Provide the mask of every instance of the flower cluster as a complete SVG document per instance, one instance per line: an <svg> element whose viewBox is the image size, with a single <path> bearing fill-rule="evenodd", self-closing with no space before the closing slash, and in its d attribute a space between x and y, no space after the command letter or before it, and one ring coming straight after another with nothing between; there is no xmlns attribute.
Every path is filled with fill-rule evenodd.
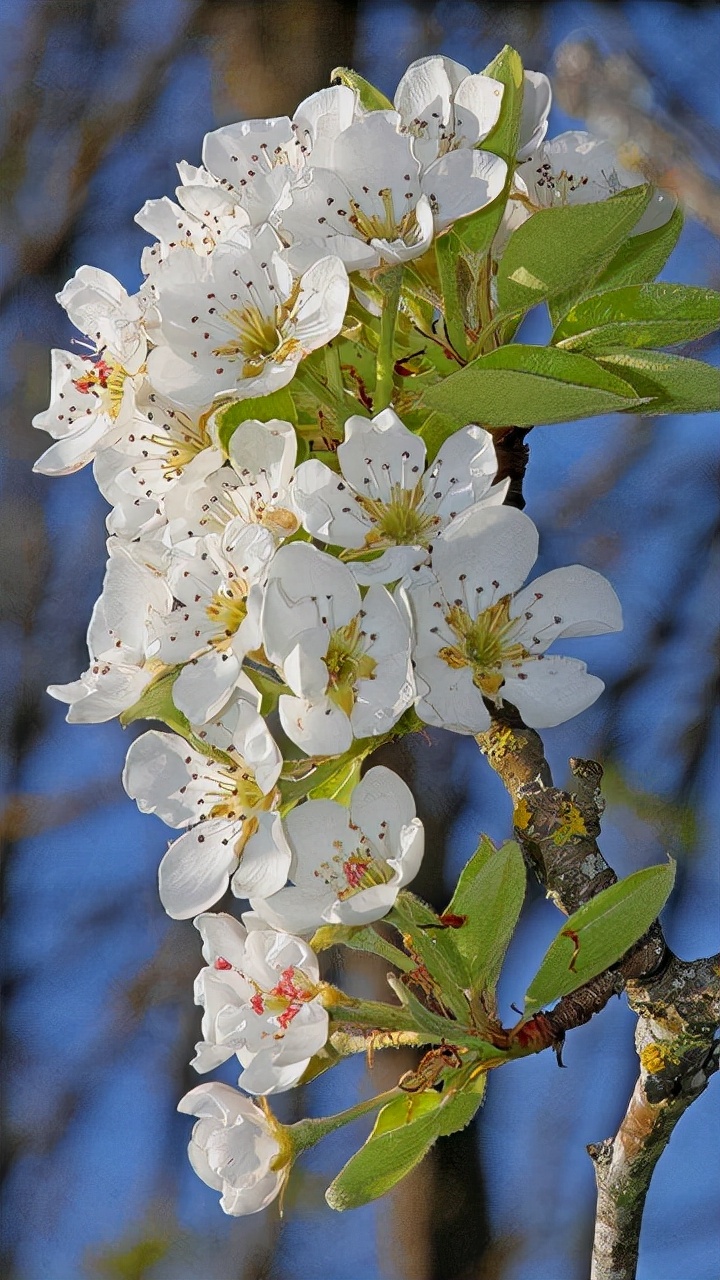
<svg viewBox="0 0 720 1280"><path fill-rule="evenodd" d="M168 731L147 730L129 747L123 785L139 806L179 832L159 865L160 897L173 918L196 918L206 961L194 993L204 1011L194 1067L206 1072L236 1054L245 1093L267 1095L295 1086L327 1043L334 990L322 983L310 936L325 925L361 929L387 915L421 864L424 832L408 787L386 767L358 768L373 746L422 723L469 735L488 729L492 713L509 703L531 727L555 726L591 705L604 687L579 659L546 654L553 641L620 629L620 604L606 579L578 565L553 570L524 585L539 552L537 530L528 516L507 504L491 432L473 422L456 425L433 448L415 382L444 376L448 352L428 303L435 239L451 225L509 195L493 252L500 255L512 224L553 203L603 199L635 180L611 158L606 144L575 134L544 142L551 94L546 77L527 71L513 187L506 160L484 145L501 118L504 83L438 56L415 62L402 77L392 106L371 108L348 82L322 89L287 117L228 125L206 136L201 167L182 164L175 198L150 199L136 219L154 239L141 258L145 281L134 296L103 270L81 266L58 299L87 341L86 353L53 351L51 404L34 422L56 439L35 466L46 474L66 474L92 461L98 486L110 505L107 573L88 628L89 667L75 682L49 688L75 722L161 720ZM179 1106L199 1117L189 1148L194 1167L233 1215L262 1209L283 1186L288 1158L280 1128L252 1102L221 1084L195 1088ZM208 911L228 890L250 903L243 922Z"/></svg>

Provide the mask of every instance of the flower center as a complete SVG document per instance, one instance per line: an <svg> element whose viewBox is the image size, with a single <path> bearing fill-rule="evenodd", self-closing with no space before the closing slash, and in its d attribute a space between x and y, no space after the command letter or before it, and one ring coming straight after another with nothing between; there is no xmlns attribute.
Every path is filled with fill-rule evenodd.
<svg viewBox="0 0 720 1280"><path fill-rule="evenodd" d="M422 511L425 496L422 486L419 482L414 488L408 489L399 484L392 484L390 498L387 502L357 494L357 500L375 526L366 536L365 550L375 550L381 545L428 545L432 532L440 522L439 516Z"/></svg>
<svg viewBox="0 0 720 1280"><path fill-rule="evenodd" d="M238 764L215 766L211 777L212 787L207 793L208 800L216 798L208 814L208 818L224 818L231 822L241 820L243 824L242 832L235 844L235 850L239 857L248 840L259 827L252 811L269 809L274 801L274 794L264 795L244 760L236 754L232 753Z"/></svg>
<svg viewBox="0 0 720 1280"><path fill-rule="evenodd" d="M564 206L569 204L571 194L589 183L588 175L568 173L564 168L557 173L553 171L552 165L546 161L537 170L536 187L541 188L546 188L552 202ZM614 194L623 189L616 175L613 171L609 178L605 175L610 193Z"/></svg>
<svg viewBox="0 0 720 1280"><path fill-rule="evenodd" d="M254 1012L259 1015L269 1015L273 1017L282 1031L286 1030L304 1004L313 999L317 992L315 987L301 970L291 966L282 971L277 985L267 992L259 990L250 998L250 1004Z"/></svg>
<svg viewBox="0 0 720 1280"><path fill-rule="evenodd" d="M180 476L187 465L200 453L211 445L206 423L206 415L196 423L186 414L178 410L173 410L168 412L162 424L163 432L144 436L142 440L162 450L161 465L164 478L169 480Z"/></svg>
<svg viewBox="0 0 720 1280"><path fill-rule="evenodd" d="M362 626L363 613L358 613L348 624L332 632L324 660L328 672L329 682L328 695L347 715L351 714L355 701L355 684L361 679L375 679L376 660L364 651L368 637Z"/></svg>
<svg viewBox="0 0 720 1280"><path fill-rule="evenodd" d="M385 240L389 242L400 240L409 245L415 245L421 236L414 208L409 209L398 219L395 210L392 191L387 187L377 192L383 204L383 214L373 213L363 210L356 200L350 199L351 216L347 219L355 228L360 237L368 243L374 240Z"/></svg>
<svg viewBox="0 0 720 1280"><path fill-rule="evenodd" d="M215 648L227 648L227 643L237 631L247 614L247 604L248 584L244 579L236 578L227 582L224 586L212 596L210 603L206 607L206 614L218 628L217 634L212 637L211 642Z"/></svg>
<svg viewBox="0 0 720 1280"><path fill-rule="evenodd" d="M338 839L333 842L334 853L331 858L319 864L314 873L315 877L322 880L326 886L332 890L340 901L345 901L357 893L390 882L392 872L385 860L378 856L366 836L350 823L352 832L357 833L354 839L354 847L347 848L343 840ZM384 838L387 823L383 821L380 838Z"/></svg>
<svg viewBox="0 0 720 1280"><path fill-rule="evenodd" d="M518 621L509 617L511 596L504 596L501 600L484 610L474 620L459 604L453 604L444 619L457 638L457 643L440 648L439 655L451 668L471 667L473 674L473 682L487 696L495 698L504 681L502 667L507 663L520 663L530 656L522 644L513 641L513 634L517 631Z"/></svg>
<svg viewBox="0 0 720 1280"><path fill-rule="evenodd" d="M252 378L258 376L269 359L281 364L299 348L299 340L287 334L287 326L294 320L300 288L298 279L286 301L277 305L269 316L253 303L242 309L234 308L225 313L223 319L236 331L236 336L213 350L215 356L243 360L242 378Z"/></svg>
<svg viewBox="0 0 720 1280"><path fill-rule="evenodd" d="M128 374L122 366L99 357L89 363L85 373L73 381L76 390L82 394L102 394L103 410L113 419L118 416L123 398L124 384Z"/></svg>

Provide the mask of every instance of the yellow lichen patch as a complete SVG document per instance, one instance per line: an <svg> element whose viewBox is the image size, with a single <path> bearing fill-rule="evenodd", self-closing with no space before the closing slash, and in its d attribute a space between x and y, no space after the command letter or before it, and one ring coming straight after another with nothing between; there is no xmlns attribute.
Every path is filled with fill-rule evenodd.
<svg viewBox="0 0 720 1280"><path fill-rule="evenodd" d="M667 1053L658 1043L650 1043L640 1052L640 1061L644 1070L650 1074L656 1074L661 1071L665 1064Z"/></svg>
<svg viewBox="0 0 720 1280"><path fill-rule="evenodd" d="M525 799L521 798L513 812L513 824L516 829L523 831L529 827L532 819L532 813Z"/></svg>
<svg viewBox="0 0 720 1280"><path fill-rule="evenodd" d="M555 845L561 847L577 836L581 837L587 835L587 830L584 819L580 810L572 801L567 801L561 806L559 822L552 834L552 840Z"/></svg>

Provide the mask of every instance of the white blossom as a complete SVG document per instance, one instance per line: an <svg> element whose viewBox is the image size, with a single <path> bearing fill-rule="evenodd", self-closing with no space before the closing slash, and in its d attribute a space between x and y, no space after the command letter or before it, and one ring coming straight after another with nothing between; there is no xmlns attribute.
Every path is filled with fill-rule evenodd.
<svg viewBox="0 0 720 1280"><path fill-rule="evenodd" d="M227 465L219 449L212 452L214 463L212 470L188 472L167 496L164 507L170 526L171 540L207 533L221 533L231 521L238 519L249 525L259 525L270 532L277 544L296 532L300 524L294 496L294 469L297 451L297 436L290 422L274 419L263 422L248 418L234 429L227 448Z"/></svg>
<svg viewBox="0 0 720 1280"><path fill-rule="evenodd" d="M109 720L134 704L157 671L157 665L149 657L150 617L157 619L169 615L173 604L172 595L157 565L147 561L145 544L127 546L112 537L108 542L109 558L101 595L94 607L87 634L90 667L78 680L64 685L50 685L48 691L52 697L69 704L68 722L96 723Z"/></svg>
<svg viewBox="0 0 720 1280"><path fill-rule="evenodd" d="M289 1166L279 1135L280 1127L274 1127L266 1112L245 1096L224 1083L208 1082L198 1086L185 1095L178 1105L178 1111L200 1117L194 1126L188 1149L189 1160L194 1170L207 1185L222 1192L220 1204L225 1213L236 1216L251 1214L266 1208L280 1193L287 1179Z"/></svg>
<svg viewBox="0 0 720 1280"><path fill-rule="evenodd" d="M188 829L171 844L161 863L159 873L160 898L169 916L186 919L212 906L226 890L229 882L236 896L274 892L285 883L289 858L275 806L278 797L274 787L282 764L281 754L252 702L240 700L234 746L220 760L201 754L177 735L151 730L141 735L130 747L123 775L124 788L143 812L154 813L171 827Z"/></svg>
<svg viewBox="0 0 720 1280"><path fill-rule="evenodd" d="M499 194L505 182L506 162L491 154L467 148L449 152L425 167L414 153L412 139L400 131L401 117L394 111L373 111L354 121L328 144L326 164L314 166L292 189L291 202L278 225L283 235L293 238L288 258L298 266L322 252L337 254L350 270L368 270L383 264L403 263L424 253L435 234L458 218L483 207Z"/></svg>
<svg viewBox="0 0 720 1280"><path fill-rule="evenodd" d="M209 913L198 916L194 922L203 937L203 954L208 966L201 970L195 982L195 1003L203 1007L202 1041L198 1043L192 1064L200 1072L209 1071L235 1054L243 1067L237 1083L249 1093L270 1094L287 1090L298 1083L313 1056L327 1043L329 1016L323 1005L317 957L308 944L293 935L267 928L248 931L230 915Z"/></svg>
<svg viewBox="0 0 720 1280"><path fill-rule="evenodd" d="M505 701L516 707L528 727L552 727L580 713L597 699L604 686L578 659L544 655L555 638L588 636L622 629L620 604L610 584L598 573L577 565L551 571L520 589L537 556L538 536L532 520L514 508L472 508L454 521L433 546L432 568L421 566L406 592L414 622L416 679L421 696L416 711L425 722L464 733L477 733L489 728L490 718L484 699L499 706Z"/></svg>
<svg viewBox="0 0 720 1280"><path fill-rule="evenodd" d="M349 568L307 543L292 543L280 548L271 563L263 600L261 624L264 650L295 696L282 694L278 705L283 730L306 754L337 755L348 749L353 737L373 737L390 730L416 697L410 664L410 627L405 611L383 586L372 585L363 599Z"/></svg>
<svg viewBox="0 0 720 1280"><path fill-rule="evenodd" d="M492 436L475 424L465 427L446 439L430 468L425 471L426 451L422 438L407 429L392 409L386 409L371 420L355 415L346 421L344 443L337 448L340 475L315 458L298 467L294 493L306 529L315 537L344 549L341 557L347 560L370 553L381 553L374 559L354 565L353 572L359 583L398 581L426 558L429 546L450 520L473 503L501 504L507 491L508 480L493 486L497 463Z"/></svg>
<svg viewBox="0 0 720 1280"><path fill-rule="evenodd" d="M302 358L337 335L342 327L349 290L346 272L338 257L318 257L300 276L294 276L280 250L281 242L268 225L256 232L240 233L232 243L221 243L207 258L188 253L174 254L158 268L154 278L161 339L149 357L148 372L154 388L185 405L208 406L218 393L230 393L241 399L266 395L288 384Z"/></svg>
<svg viewBox="0 0 720 1280"><path fill-rule="evenodd" d="M57 349L51 352L51 400L48 409L33 417L33 426L46 431L56 440L35 463L34 470L47 474L66 474L82 467L93 458L98 449L114 442L121 434L132 414L134 395L141 383L147 349L147 341L143 325L143 304L139 298L130 296L114 277L96 268L82 265L57 297L74 325L88 337L91 355L83 356Z"/></svg>
<svg viewBox="0 0 720 1280"><path fill-rule="evenodd" d="M103 447L95 458L93 469L98 487L113 508L107 522L109 531L130 539L165 525L165 500L181 480L194 491L223 461L210 436L205 416L191 410L184 410L157 392L146 382L137 395L133 413L122 434L112 447Z"/></svg>
<svg viewBox="0 0 720 1280"><path fill-rule="evenodd" d="M227 525L222 533L189 538L174 545L168 553L167 581L175 602L172 612L156 619L149 650L154 659L166 665L186 663L173 688L174 704L197 726L216 716L237 683L245 656L260 646L260 584L275 551L275 542L269 530L260 525L247 525L238 517Z"/></svg>
<svg viewBox="0 0 720 1280"><path fill-rule="evenodd" d="M528 158L516 175L516 183L524 197L520 202L527 210L528 204L539 209L603 201L623 190L642 184L645 180L642 174L623 165L612 143L583 131L568 131L544 143L537 152ZM648 206L630 234L637 235L663 225L671 217L676 201L667 192L655 191Z"/></svg>
<svg viewBox="0 0 720 1280"><path fill-rule="evenodd" d="M498 121L504 93L504 84L482 74L471 74L467 68L445 56L434 55L412 62L400 81L393 102L401 120L401 131L412 136L414 153L421 164L428 165L450 151L463 147L472 148L486 137Z"/></svg>
<svg viewBox="0 0 720 1280"><path fill-rule="evenodd" d="M323 924L363 925L383 917L392 907L401 888L412 880L419 870L424 848L424 828L416 813L412 792L396 774L381 765L370 769L353 791L349 808L332 800L310 800L290 811L284 822L284 832L293 857L288 875L292 883L269 898L252 897L251 904L254 912L277 928L303 933Z"/></svg>

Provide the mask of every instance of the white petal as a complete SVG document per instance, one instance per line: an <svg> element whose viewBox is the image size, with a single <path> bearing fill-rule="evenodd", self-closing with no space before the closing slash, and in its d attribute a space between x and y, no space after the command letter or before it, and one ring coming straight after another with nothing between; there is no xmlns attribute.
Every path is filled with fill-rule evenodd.
<svg viewBox="0 0 720 1280"><path fill-rule="evenodd" d="M269 896L279 890L286 882L291 856L284 834L280 818L278 814L257 812L255 816L259 827L245 844L239 866L232 879L232 892L238 897Z"/></svg>
<svg viewBox="0 0 720 1280"><path fill-rule="evenodd" d="M542 142L548 128L548 117L552 100L552 91L549 79L544 74L525 69L522 111L519 138L518 162L522 162L532 156Z"/></svg>
<svg viewBox="0 0 720 1280"><path fill-rule="evenodd" d="M227 913L203 913L194 919L193 923L203 939L203 956L210 965L219 957L226 959L236 968L241 970L244 962L247 932L241 923Z"/></svg>
<svg viewBox="0 0 720 1280"><path fill-rule="evenodd" d="M193 771L208 763L181 738L174 734L151 730L139 736L131 745L128 751L122 779L127 794L135 800L141 812L157 814L167 825L177 827L185 825L193 817L193 800L185 794Z"/></svg>
<svg viewBox="0 0 720 1280"><path fill-rule="evenodd" d="M402 829L412 823L416 816L416 806L411 790L397 774L383 766L373 766L363 777L353 792L350 805L351 819L369 838L385 858L396 851Z"/></svg>
<svg viewBox="0 0 720 1280"><path fill-rule="evenodd" d="M524 513L508 507L490 507L482 505L470 508L456 518L433 544L433 568L442 586L449 604L458 599L473 617L506 594L516 592L524 582L537 557L538 535L535 525Z"/></svg>
<svg viewBox="0 0 720 1280"><path fill-rule="evenodd" d="M428 689L416 704L416 712L425 723L462 733L473 734L485 731L489 727L490 718L479 689L474 685L471 670L467 667L453 669L439 657L418 659L416 671L417 684L420 690L424 681Z"/></svg>
<svg viewBox="0 0 720 1280"><path fill-rule="evenodd" d="M474 146L488 135L498 121L501 109L504 91L503 84L483 74L479 73L466 76L454 93L454 110L455 124L454 129L456 145Z"/></svg>
<svg viewBox="0 0 720 1280"><path fill-rule="evenodd" d="M347 715L328 698L313 702L287 695L281 695L278 706L282 726L288 737L308 755L337 756L348 750L352 742L353 735L350 721Z"/></svg>
<svg viewBox="0 0 720 1280"><path fill-rule="evenodd" d="M441 230L457 219L484 207L496 198L504 188L507 172L506 162L492 153L475 150L461 149L449 153L436 162L422 175L422 187L433 211L436 230Z"/></svg>
<svg viewBox="0 0 720 1280"><path fill-rule="evenodd" d="M618 631L622 629L622 611L617 595L605 577L579 564L556 569L535 580L515 597L511 606L511 616L523 619L522 633L523 643L534 652L544 652L557 637L580 637Z"/></svg>
<svg viewBox="0 0 720 1280"><path fill-rule="evenodd" d="M308 268L302 275L295 316L295 334L305 353L310 352L324 345L339 333L343 325L349 294L349 283L346 270L339 256L325 256Z"/></svg>
<svg viewBox="0 0 720 1280"><path fill-rule="evenodd" d="M505 682L501 691L502 699L516 706L525 724L532 728L544 728L553 727L579 714L595 702L604 689L603 681L587 672L585 664L575 659L552 655L535 662L525 662L520 672L511 672L504 667Z"/></svg>
<svg viewBox="0 0 720 1280"><path fill-rule="evenodd" d="M188 919L206 910L218 900L227 889L229 878L238 861L234 847L242 831L242 823L231 823L225 818L217 818L198 824L172 843L161 861L159 871L159 892L161 901L168 915L175 919Z"/></svg>
<svg viewBox="0 0 720 1280"><path fill-rule="evenodd" d="M338 449L338 457L344 476L359 494L389 501L394 484L410 490L415 487L424 469L426 452L424 443L419 436L407 429L392 409L386 409L370 421L357 415L347 419L345 441Z"/></svg>
<svg viewBox="0 0 720 1280"><path fill-rule="evenodd" d="M195 725L203 725L219 713L228 700L240 673L241 661L231 652L211 651L184 666L173 686L173 703Z"/></svg>
<svg viewBox="0 0 720 1280"><path fill-rule="evenodd" d="M118 433L118 427L103 413L99 413L86 421L88 425L57 441L47 449L33 465L33 472L49 475L64 475L72 473L83 467L92 460L97 449L104 440L109 444Z"/></svg>

